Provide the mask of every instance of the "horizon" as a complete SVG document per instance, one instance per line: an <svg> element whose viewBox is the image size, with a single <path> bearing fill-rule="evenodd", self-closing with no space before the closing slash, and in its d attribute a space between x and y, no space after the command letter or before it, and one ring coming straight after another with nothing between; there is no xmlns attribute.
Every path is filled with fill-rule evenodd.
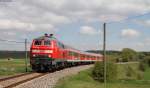
<svg viewBox="0 0 150 88"><path fill-rule="evenodd" d="M1 51L8 51L9 52L9 51L13 51L13 52L26 52L22 50L22 51L19 51L19 50L0 50L0 53ZM106 52L111 52L112 51L113 52L113 51L116 51L116 52L122 52L120 50L106 50ZM88 52L88 51L103 51L103 50L85 50L84 52ZM136 51L136 50L132 49L133 50L137 52L150 52L150 51ZM30 50L28 50L27 52L30 52ZM131 49L131 48L130 48ZM82 50L81 50L82 51Z"/></svg>

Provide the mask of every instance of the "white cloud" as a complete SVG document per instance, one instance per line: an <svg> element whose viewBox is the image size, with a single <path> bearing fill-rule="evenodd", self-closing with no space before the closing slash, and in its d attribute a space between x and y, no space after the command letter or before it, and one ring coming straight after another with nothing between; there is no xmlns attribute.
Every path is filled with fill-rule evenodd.
<svg viewBox="0 0 150 88"><path fill-rule="evenodd" d="M121 36L126 38L130 38L137 37L141 34L140 33L134 29L123 29L121 32Z"/></svg>
<svg viewBox="0 0 150 88"><path fill-rule="evenodd" d="M0 19L7 20L7 21L3 23L1 21L0 24L2 25L1 30L2 28L7 29L17 28L20 29L26 29L28 32L29 30L34 31L39 30L39 28L37 26L35 30L33 26L33 25L38 26L34 24L49 24L55 27L58 25L61 25L65 23L70 23L73 21L79 20L82 21L86 22L95 21L114 21L123 19L129 16L129 15L142 14L146 12L150 11L150 1L148 0L108 0L88 0L90 1L84 0L37 0L15 0L9 3L4 6L0 6ZM10 20L11 22L8 21ZM13 24L12 22L13 20Z"/></svg>
<svg viewBox="0 0 150 88"><path fill-rule="evenodd" d="M8 30L13 29L22 29L23 27L23 29L28 25L26 23L20 22L16 20L0 20L0 29Z"/></svg>
<svg viewBox="0 0 150 88"><path fill-rule="evenodd" d="M80 29L80 34L89 35L95 35L99 33L97 30L92 27L88 26L82 26Z"/></svg>
<svg viewBox="0 0 150 88"><path fill-rule="evenodd" d="M58 30L59 29L55 28L56 27L50 24L38 24L34 25L36 30L37 28L38 30L36 31L46 31L53 32Z"/></svg>
<svg viewBox="0 0 150 88"><path fill-rule="evenodd" d="M55 31L57 29L51 24L46 24L42 23L44 24L32 23L27 23L16 20L0 20L0 30L3 31L7 31L12 30L18 32L18 31L21 32L31 31L29 32L36 31L46 30L50 30L53 31L51 30Z"/></svg>
<svg viewBox="0 0 150 88"><path fill-rule="evenodd" d="M70 21L68 17L56 14L48 12L46 14L45 12L43 18L40 18L44 21L45 20L46 21L53 24L54 25L61 24L70 23Z"/></svg>
<svg viewBox="0 0 150 88"><path fill-rule="evenodd" d="M50 22L50 24L59 24L67 22L67 23L75 20L82 19L82 21L93 20L107 21L111 21L123 19L129 16L129 15L142 14L146 12L150 11L150 1L148 0L87 0L60 0L22 0L16 1L14 0L14 3L9 3L9 5L2 8L1 7L0 13L3 12L5 13L0 15L1 16L3 16L7 18L8 15L10 19L11 18L18 19L26 21L45 22Z"/></svg>

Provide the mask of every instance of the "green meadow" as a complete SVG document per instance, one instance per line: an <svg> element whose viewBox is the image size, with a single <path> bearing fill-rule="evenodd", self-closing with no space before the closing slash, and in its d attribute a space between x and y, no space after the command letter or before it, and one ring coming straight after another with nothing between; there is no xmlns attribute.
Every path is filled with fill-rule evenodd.
<svg viewBox="0 0 150 88"><path fill-rule="evenodd" d="M20 73L25 73L26 72L25 67L25 59L9 59L11 60L5 59L0 59L0 76L5 76L12 75ZM28 63L28 71L31 71L31 69Z"/></svg>
<svg viewBox="0 0 150 88"><path fill-rule="evenodd" d="M150 68L147 69L143 74L143 78L141 79L134 79L137 77L138 69L138 63L128 63L124 64L117 64L118 70L118 77L117 75L118 80L111 82L107 82L106 87L109 88L150 88ZM101 82L96 81L92 78L91 69L93 68L89 69L84 71L82 71L76 75L71 76L62 78L63 79L60 79L55 88L104 88L104 83L99 83ZM131 77L127 77L126 75L128 66L131 66L134 71L135 71Z"/></svg>

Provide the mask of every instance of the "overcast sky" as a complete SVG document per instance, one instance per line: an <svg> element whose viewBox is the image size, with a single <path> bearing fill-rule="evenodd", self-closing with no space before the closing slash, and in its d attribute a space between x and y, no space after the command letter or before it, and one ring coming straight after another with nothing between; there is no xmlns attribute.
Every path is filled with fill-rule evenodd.
<svg viewBox="0 0 150 88"><path fill-rule="evenodd" d="M104 22L109 23L105 26L107 26L107 50L120 50L123 48L132 48L139 51L150 51L150 0L0 0L0 39L14 40L19 41L25 41L22 39L27 38L30 42L34 38L44 35L44 33L49 33L47 34L53 33L61 41L66 44L78 49L84 50L95 49L102 49L102 26ZM0 41L0 50L23 50L24 48L23 44L7 43L9 42ZM141 14L143 16L137 16Z"/></svg>

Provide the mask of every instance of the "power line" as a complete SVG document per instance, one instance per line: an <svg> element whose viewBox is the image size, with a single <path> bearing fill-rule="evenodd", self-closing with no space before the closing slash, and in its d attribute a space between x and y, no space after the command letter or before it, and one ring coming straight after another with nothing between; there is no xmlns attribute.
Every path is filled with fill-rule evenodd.
<svg viewBox="0 0 150 88"><path fill-rule="evenodd" d="M23 42L18 41L8 40L0 39L0 41L12 42L17 43L25 43Z"/></svg>
<svg viewBox="0 0 150 88"><path fill-rule="evenodd" d="M21 41L17 41L11 40L0 39L0 41L10 42L17 43L24 43L26 42ZM26 43L31 43L32 42L28 42Z"/></svg>
<svg viewBox="0 0 150 88"><path fill-rule="evenodd" d="M122 19L118 21L113 21L107 22L107 24L116 23L120 23L120 22L133 19L143 16L150 14L150 12L147 12L147 13L134 16L131 16L124 19Z"/></svg>

